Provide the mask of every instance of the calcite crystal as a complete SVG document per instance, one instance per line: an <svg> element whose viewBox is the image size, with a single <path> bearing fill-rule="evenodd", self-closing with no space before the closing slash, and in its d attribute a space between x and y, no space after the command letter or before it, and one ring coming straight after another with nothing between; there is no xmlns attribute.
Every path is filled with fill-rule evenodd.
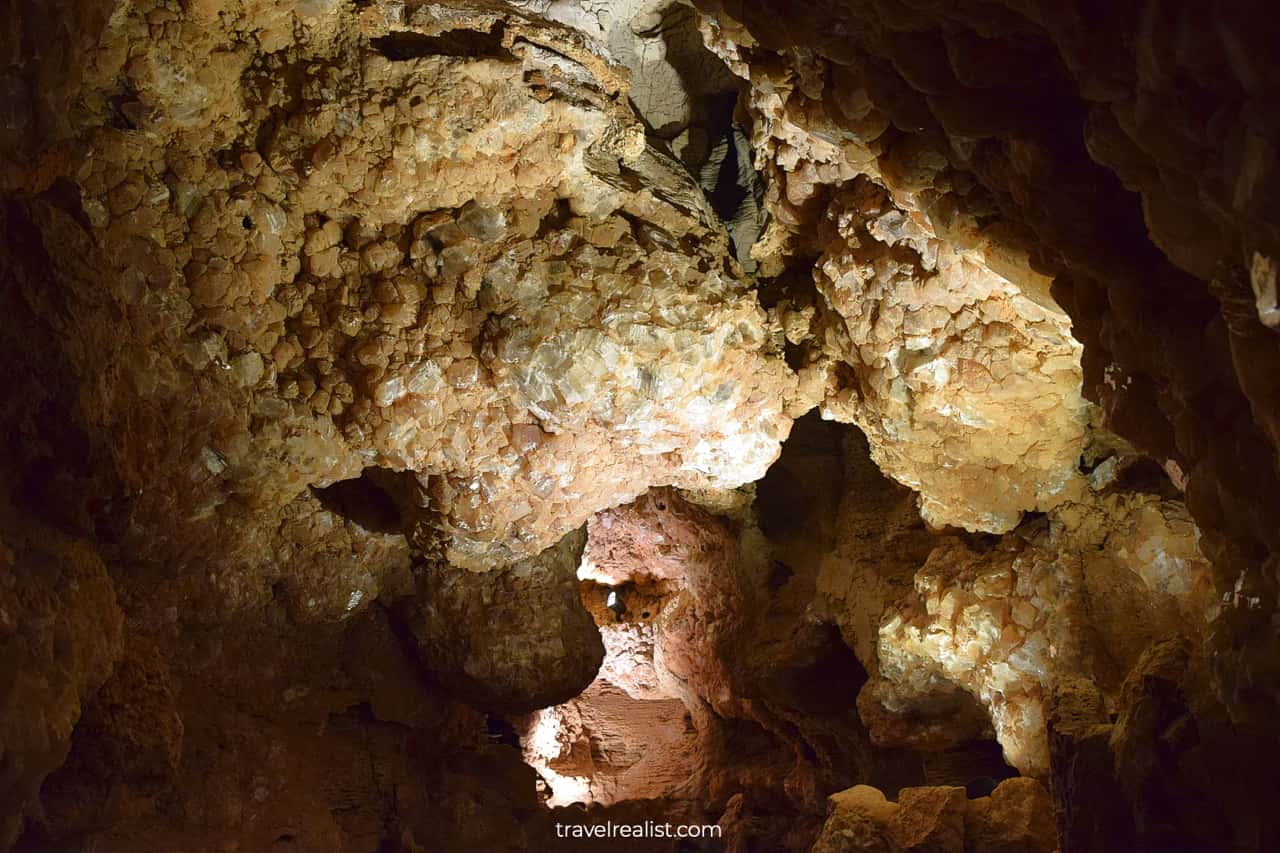
<svg viewBox="0 0 1280 853"><path fill-rule="evenodd" d="M953 201L923 192L947 161L922 147L903 144L886 154L889 120L859 91L857 74L805 53L790 55L794 68L754 67L745 61L755 39L723 18L710 18L703 29L709 42L752 86L749 101L755 122L754 144L765 169L772 224L752 252L768 268L778 269L788 255L819 253L813 277L825 311L812 323L809 371L826 379L825 416L858 424L870 437L876 462L892 476L920 493L922 514L933 523L991 532L1011 530L1024 510L1045 510L1057 502L1081 447L1084 420L1079 345L1072 337L1070 320L1048 294L1049 280L1031 269L1025 257L1001 246L958 212ZM820 100L829 70L834 76L829 101ZM1001 489L987 487L991 476L999 477ZM835 365L853 375L844 379Z"/></svg>
<svg viewBox="0 0 1280 853"><path fill-rule="evenodd" d="M972 252L1044 308L1049 296L1071 316L1072 335L1082 342L1084 391L1106 412L1108 425L1187 480L1188 502L1214 564L1215 591L1227 599L1216 634L1215 678L1241 724L1261 725L1275 713L1274 668L1259 661L1276 658L1276 633L1252 612L1275 607L1274 557L1280 544L1272 518L1280 505L1275 374L1258 366L1273 362L1280 342L1269 328L1269 260L1278 252L1275 216L1260 203L1274 191L1274 134L1250 103L1275 80L1255 47L1275 34L1254 6L1171 9L1153 6L1098 16L1076 4L963 4L926 12L886 0L765 6L737 0L700 0L707 43L750 83L757 151L763 151L774 223L755 250L776 269L790 256L814 254L813 227L827 207L828 188L862 174L886 188L897 206L959 249Z"/></svg>
<svg viewBox="0 0 1280 853"><path fill-rule="evenodd" d="M48 210L48 238L82 244L85 264L54 251L57 274L82 303L73 321L82 332L71 356L98 389L84 403L115 437L114 453L126 483L141 494L133 512L137 547L152 562L182 563L181 546L162 533L176 516L190 525L185 538L222 542L206 596L213 607L236 609L259 605L277 582L314 618L344 618L352 596L369 603L386 589L403 589L404 559L391 543L360 542L351 550L384 549L385 557L347 566L334 601L291 590L308 586L308 561L336 525L308 494L374 467L413 471L424 483L438 537L453 563L478 568L537 554L602 508L634 496L653 484L729 487L760 477L788 430L794 378L772 346L766 317L721 249L726 239L693 181L663 154L646 150L641 126L626 105L624 73L586 50L578 33L543 21L442 7L297 9L256 4L229 12L201 6L189 19L134 5L111 19L101 45L86 56L85 112L73 129L84 154L76 169L77 211ZM104 87L117 74L133 98L121 105ZM172 26L177 41L154 40L153 29ZM295 555L275 553L281 529ZM309 36L289 47L293 21Z"/></svg>
<svg viewBox="0 0 1280 853"><path fill-rule="evenodd" d="M1016 524L1023 510L1047 510L1057 503L1074 471L1084 435L1084 407L1080 394L1080 346L1071 338L1069 320L1056 306L1042 306L973 257L936 238L891 203L888 193L863 180L838 194L825 214L834 233L815 270L818 291L839 318L824 330L823 354L850 366L857 379L851 388L838 387L823 403L824 416L856 422L870 438L873 457L882 470L920 493L921 513L932 524L1003 533Z"/></svg>
<svg viewBox="0 0 1280 853"><path fill-rule="evenodd" d="M573 851L599 847L559 831L622 821L704 825L728 853L817 850L1263 853L1280 847L1273 778L1279 756L1280 344L1276 27L1263 3L826 0L15 0L0 23L0 815L0 851ZM619 850L681 852L690 839L626 839Z"/></svg>
<svg viewBox="0 0 1280 853"><path fill-rule="evenodd" d="M1111 493L1065 504L1039 529L1034 525L1009 536L992 551L977 550L957 540L939 545L915 577L915 593L887 612L879 629L878 654L880 681L868 687L867 701L891 712L906 713L915 701L928 702L942 682L965 690L989 708L992 725L1009 763L1027 775L1047 777L1051 764L1045 732L1045 702L1057 679L1082 674L1095 680L1115 700L1120 680L1152 640L1171 633L1202 638L1203 626L1212 614L1208 563L1199 552L1197 533L1182 504L1149 495Z"/></svg>

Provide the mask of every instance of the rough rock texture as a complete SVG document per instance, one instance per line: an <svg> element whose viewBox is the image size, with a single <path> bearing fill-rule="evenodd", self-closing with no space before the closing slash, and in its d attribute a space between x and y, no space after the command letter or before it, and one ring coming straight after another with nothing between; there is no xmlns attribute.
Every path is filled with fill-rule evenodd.
<svg viewBox="0 0 1280 853"><path fill-rule="evenodd" d="M1181 503L1143 494L1112 494L1063 505L1044 525L1029 525L990 551L977 550L957 540L937 547L915 577L915 592L887 614L879 630L879 681L870 688L875 702L887 709L900 709L935 692L938 681L960 686L990 708L994 729L1010 763L1024 773L1045 778L1049 771L1049 751L1045 740L1044 699L1057 673L1085 674L1113 696L1125 675L1151 640L1172 634L1198 637L1209 614L1209 567L1198 551L1195 528Z"/></svg>
<svg viewBox="0 0 1280 853"><path fill-rule="evenodd" d="M1276 508L1280 505L1274 371L1268 371L1280 342L1267 326L1271 274L1280 236L1269 201L1276 189L1275 132L1258 100L1275 87L1275 72L1257 48L1275 34L1259 3L1198 7L1154 3L1100 11L1073 4L968 2L926 11L877 0L773 6L707 0L707 40L753 88L758 145L779 152L768 174L778 228L756 247L762 256L805 251L799 225L818 221L830 186L863 173L887 187L897 207L956 248L976 252L1034 301L1045 306L1049 284L1084 346L1084 392L1103 406L1110 426L1187 482L1188 504L1204 534L1218 594L1229 596L1215 626L1215 680L1241 725L1260 725L1274 713L1270 674L1278 636L1266 617L1275 607Z"/></svg>
<svg viewBox="0 0 1280 853"><path fill-rule="evenodd" d="M382 608L373 606L339 626L298 628L281 618L268 625L242 623L211 629L185 656L168 658L165 671L148 652L129 650L124 662L87 708L66 765L50 778L42 792L43 817L29 825L23 849L42 851L73 843L94 843L99 850L126 851L156 847L208 851L232 849L286 851L300 849L346 853L394 843L395 848L525 850L547 833L535 794L533 776L512 747L489 741L481 713L452 701L422 681ZM127 711L117 704L122 691L130 691Z"/></svg>
<svg viewBox="0 0 1280 853"><path fill-rule="evenodd" d="M760 581L757 556L743 544L760 544L759 534L693 505L672 490L655 490L630 505L598 514L588 526L589 541L580 572L585 581L583 595L601 628L607 653L598 681L571 702L538 712L526 721L525 756L548 780L555 803L571 801L610 804L625 800L664 799L671 803L666 812L717 819L733 792L762 785L761 795L779 798L746 807L814 814L814 776L851 771L833 768L828 750L854 749L862 773L871 768L865 734L836 719L824 734L832 743L782 724L775 700L739 675L768 665L759 656L734 650L750 630L752 592ZM607 607L611 590L625 608L620 614ZM795 829L778 825L765 834L782 838ZM805 758L800 749L802 743L822 752ZM847 692L845 709L852 708L853 691ZM793 660L804 651L793 648L786 651Z"/></svg>
<svg viewBox="0 0 1280 853"><path fill-rule="evenodd" d="M766 354L765 317L714 247L724 239L693 182L646 144L612 68L583 50L574 32L489 14L419 8L401 22L380 7L289 12L266 5L219 16L215 7L171 23L180 42L151 40L173 13L134 6L113 18L100 48L81 59L105 81L117 73L133 99L118 104L86 82L82 98L99 110L76 118L80 151L71 196L33 202L46 245L78 245L75 255L51 251L80 340L69 356L96 390L83 405L114 437L113 454L127 486L142 492L130 515L149 562L183 563L181 549L200 538L220 542L210 605L239 608L257 605L277 577L290 594L316 572L344 576L349 595L300 604L315 618L340 617L352 592L372 600L404 562L392 543L352 542L350 551L388 550L383 559L314 565L328 525L307 494L375 466L417 473L454 563L482 565L540 552L599 509L659 484L734 486L760 476L786 434L790 373ZM175 514L191 524L181 544L162 534ZM288 47L293 20L310 35L303 45ZM281 525L289 557L273 554Z"/></svg>
<svg viewBox="0 0 1280 853"><path fill-rule="evenodd" d="M420 739L435 756L407 787L448 786L450 754L470 749L476 734L450 741L406 701L386 699L348 660L348 626L383 625L382 603L409 596L376 642L401 691L453 694L488 708L525 710L569 698L593 678L604 650L574 586L575 547L561 540L595 512L660 485L727 488L761 477L805 403L704 194L680 163L650 144L628 100L628 75L583 32L508 8L290 2L147 4L15 8L5 35L4 285L19 408L5 411L7 437L21 451L7 468L35 512L110 550L111 580L88 545L50 535L38 551L5 533L12 651L5 656L5 842L15 836L44 776L74 752L29 831L52 840L88 833L107 845L191 825L191 844L267 846L301 836L274 823L292 807L312 817L305 845L351 850L399 821L394 786L343 794L308 789L307 777L348 784L371 740L391 756ZM649 62L644 117L704 128L725 72L689 81L687 103L659 104L666 88ZM122 648L118 596L134 648L176 649L191 631L207 638L193 658L131 658L107 681ZM679 27L642 37L647 45L677 37L669 70L708 60L686 10ZM517 774L493 787L518 825L533 778ZM252 760L278 741L277 782L242 786ZM346 802L377 819L362 828L322 816ZM301 757L332 738L334 765L318 768ZM70 740L81 706L106 681L78 741ZM432 814L458 828L467 824L456 803ZM40 409L48 388L57 388L59 406ZM77 586L57 581L68 570L86 575Z"/></svg>
<svg viewBox="0 0 1280 853"><path fill-rule="evenodd" d="M334 851L596 850L555 830L616 820L714 824L724 850L1014 850L1260 852L1280 848L1274 803L1280 584L1280 343L1276 27L1263 3L1144 3L662 0L15 0L0 26L0 829L0 850ZM684 851L690 843L646 838L618 849Z"/></svg>
<svg viewBox="0 0 1280 853"><path fill-rule="evenodd" d="M512 4L561 22L599 42L604 53L628 69L630 100L649 130L650 138L667 143L672 153L695 174L705 164L731 121L739 86L735 77L704 44L698 28L698 16L691 6L671 0L625 0L621 2L577 2L573 0L520 0Z"/></svg>
<svg viewBox="0 0 1280 853"><path fill-rule="evenodd" d="M969 800L961 788L903 788L896 802L888 802L880 791L863 784L830 797L829 816L813 849L814 853L896 853L908 851L929 851L939 853L1051 853L1057 848L1049 793L1032 779L1016 779L1003 782L988 797Z"/></svg>
<svg viewBox="0 0 1280 853"><path fill-rule="evenodd" d="M1049 707L1049 734L1059 835L1063 851L1105 849L1118 845L1137 850L1230 850L1265 843L1273 831L1269 816L1270 795L1261 793L1271 773L1272 747L1267 738L1240 731L1219 699L1207 687L1206 663L1184 639L1174 637L1153 643L1136 662L1122 686L1120 714L1108 714L1101 694L1086 679L1066 680L1055 689Z"/></svg>
<svg viewBox="0 0 1280 853"><path fill-rule="evenodd" d="M674 697L637 700L606 677L588 687L568 703L540 711L530 724L523 740L525 760L546 780L551 792L549 804L600 803L608 805L624 801L690 797L688 787L698 767L697 736L685 705Z"/></svg>
<svg viewBox="0 0 1280 853"><path fill-rule="evenodd" d="M922 163L879 162L877 138L889 124L861 94L837 90L832 106L815 100L822 91L823 63L807 53L794 70L766 64L756 71L735 34L713 20L708 23L708 40L752 85L750 100L758 159L765 164L771 225L751 252L768 269L778 271L790 256L818 254L813 275L821 302L806 306L804 298L784 300L777 312L792 344L811 340L800 381L825 386L824 416L857 423L870 438L877 463L890 475L920 492L922 512L931 522L993 532L1011 530L1024 509L1046 509L1056 503L1082 446L1084 411L1080 395L1080 347L1070 335L1070 321L1048 294L1049 280L1031 270L1026 260L922 205L930 173L946 163L919 151ZM829 114L832 109L849 111L845 125ZM987 487L993 475L1005 485L998 491Z"/></svg>
<svg viewBox="0 0 1280 853"><path fill-rule="evenodd" d="M125 623L117 584L121 568L103 559L114 527L102 517L103 509L119 496L109 478L100 475L104 451L75 416L76 384L66 374L51 333L37 322L28 304L16 294L17 282L39 269L44 259L25 250L26 231L8 230L0 244L0 310L9 321L0 325L0 358L7 366L6 391L0 418L0 625L0 848L8 848L23 830L24 820L38 815L41 784L67 758L77 724L125 651Z"/></svg>
<svg viewBox="0 0 1280 853"><path fill-rule="evenodd" d="M1079 396L1079 350L1064 314L1037 304L1009 281L915 225L880 188L862 180L836 198L824 215L835 231L818 262L815 278L820 295L840 318L824 328L823 354L852 368L856 383L830 391L823 405L824 416L857 423L870 439L874 459L882 470L921 494L921 515L931 523L999 533L1014 527L1023 509L1045 510L1055 505L1074 470L1084 433L1082 401ZM993 477L1002 485L997 491L989 488Z"/></svg>
<svg viewBox="0 0 1280 853"><path fill-rule="evenodd" d="M874 748L854 709L862 668L835 628L811 617L816 566L807 566L786 577L767 555L777 546L757 527L751 505L733 510L739 518L713 514L672 490L654 490L632 504L598 514L589 525L589 542L581 568L584 599L600 625L607 652L597 681L573 701L535 713L524 721L524 755L548 782L554 804L573 800L609 805L628 800L663 800L668 813L721 823L729 849L747 849L766 840L785 849L806 849L822 822L824 796L860 778L890 787L923 781L921 762L896 750ZM773 518L764 496L777 476L792 477L804 469L811 442L821 442L822 422L804 418L754 503L762 518ZM766 523L765 531L779 537L782 531ZM611 592L622 610L608 608Z"/></svg>
<svg viewBox="0 0 1280 853"><path fill-rule="evenodd" d="M34 540L6 533L0 548L0 570L5 581L0 590L0 646L5 674L0 691L0 783L4 805L0 810L0 847L12 844L21 829L24 809L48 774L62 764L86 699L106 681L122 651L122 620L111 582L99 557L84 543Z"/></svg>
<svg viewBox="0 0 1280 853"><path fill-rule="evenodd" d="M95 830L109 825L103 816L129 814L129 810L154 807L154 798L167 792L177 780L183 752L184 723L176 708L172 678L165 659L155 645L126 649L113 674L87 704L74 732L68 760L47 780L41 791L45 811L62 816L61 832Z"/></svg>
<svg viewBox="0 0 1280 853"><path fill-rule="evenodd" d="M417 642L421 664L441 679L451 692L478 707L505 712L522 712L559 703L580 693L594 678L604 657L604 646L595 625L578 596L576 570L586 543L585 529L570 534L543 553L501 569L481 573L461 572L446 565L420 573L417 595L407 603L405 621Z"/></svg>

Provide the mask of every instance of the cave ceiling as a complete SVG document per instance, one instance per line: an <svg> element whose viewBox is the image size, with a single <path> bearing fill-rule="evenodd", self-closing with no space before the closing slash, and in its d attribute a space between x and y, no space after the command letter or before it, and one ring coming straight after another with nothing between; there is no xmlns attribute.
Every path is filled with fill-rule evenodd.
<svg viewBox="0 0 1280 853"><path fill-rule="evenodd" d="M0 484L0 851L390 853L595 849L585 830L612 824L650 827L620 850L1259 853L1280 848L1273 795L1280 703L1280 123L1280 32L1262 2L584 0L12 0L0 29ZM657 824L702 828L698 839L653 834Z"/></svg>

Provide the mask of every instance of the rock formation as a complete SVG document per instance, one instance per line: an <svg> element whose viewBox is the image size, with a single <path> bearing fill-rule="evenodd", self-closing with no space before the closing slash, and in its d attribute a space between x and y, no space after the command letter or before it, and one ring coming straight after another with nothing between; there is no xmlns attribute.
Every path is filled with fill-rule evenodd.
<svg viewBox="0 0 1280 853"><path fill-rule="evenodd" d="M887 801L879 790L863 785L832 795L829 818L813 850L817 853L852 853L856 851L945 851L959 853L966 851L1018 851L1022 853L1053 853L1052 808L1046 791L1033 780L1017 779L1004 781L987 798L967 799L962 788L903 788L896 803Z"/></svg>
<svg viewBox="0 0 1280 853"><path fill-rule="evenodd" d="M581 830L618 824L700 826L699 836L610 839L635 851L1269 851L1280 846L1271 795L1280 705L1280 392L1278 38L1265 3L1128 3L664 0L14 0L0 30L0 483L0 850L356 852L591 850Z"/></svg>

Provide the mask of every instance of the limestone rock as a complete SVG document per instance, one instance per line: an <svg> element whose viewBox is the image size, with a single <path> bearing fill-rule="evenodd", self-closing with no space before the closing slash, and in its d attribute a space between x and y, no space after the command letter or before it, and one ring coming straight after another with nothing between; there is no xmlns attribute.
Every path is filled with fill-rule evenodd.
<svg viewBox="0 0 1280 853"><path fill-rule="evenodd" d="M822 833L812 849L816 853L887 853L892 849L886 836L886 826L896 812L895 804L889 803L881 792L868 786L858 786L831 796L828 818Z"/></svg>
<svg viewBox="0 0 1280 853"><path fill-rule="evenodd" d="M47 532L40 541L6 535L0 549L0 643L5 675L0 693L0 748L4 769L0 782L4 805L0 812L0 848L12 844L22 828L24 812L31 804L46 776L63 763L70 747L73 730L88 699L106 682L122 652L122 617L110 578L99 556L86 543L69 542Z"/></svg>
<svg viewBox="0 0 1280 853"><path fill-rule="evenodd" d="M1064 504L1042 531L1031 528L1010 536L994 550L983 554L958 541L938 545L916 577L916 595L886 613L879 632L879 675L860 704L875 718L885 712L928 715L930 703L948 703L950 690L959 685L990 709L992 724L1010 762L1024 773L1044 778L1049 774L1049 753L1044 731L1045 697L1058 677L1087 673L1115 697L1123 677L1152 639L1167 631L1198 635L1208 615L1208 563L1199 555L1194 527L1187 523L1183 505L1148 495L1084 493L1083 501ZM1092 640L1079 626L1085 625L1097 640ZM881 738L891 736L881 721Z"/></svg>
<svg viewBox="0 0 1280 853"><path fill-rule="evenodd" d="M1079 392L1079 348L1070 335L1069 321L1060 311L1043 308L981 262L932 237L892 204L887 194L865 182L839 198L826 213L836 232L814 271L818 290L844 327L831 330L823 351L852 367L858 379L854 388L835 388L824 402L824 416L857 422L871 441L873 457L884 472L921 493L921 513L930 523L1000 533L1014 527L1023 509L1048 509L1059 502L1082 446L1084 414ZM1003 486L994 492L987 486L994 475Z"/></svg>
<svg viewBox="0 0 1280 853"><path fill-rule="evenodd" d="M1274 34L1254 3L1229 10L1147 8L1097 21L1078 6L1033 2L1016 10L969 1L943 11L904 8L887 0L863 0L841 6L790 3L765 7L736 0L704 0L706 41L751 88L748 98L773 221L753 251L774 274L793 258L808 258L824 248L814 237L833 189L860 176L883 187L912 223L1003 277L1039 307L1071 316L1071 335L1082 343L1083 391L1105 411L1107 425L1178 475L1214 566L1214 590L1223 600L1214 676L1240 722L1265 729L1276 705L1274 668L1258 662L1276 658L1276 634L1248 611L1274 609L1276 585L1265 579L1280 543L1272 520L1279 504L1277 376L1259 366L1274 361L1280 341L1270 328L1270 261L1278 252L1276 216L1259 202L1275 189L1275 145L1258 111L1225 106L1247 102L1275 79L1253 56L1252 47Z"/></svg>
<svg viewBox="0 0 1280 853"><path fill-rule="evenodd" d="M895 803L886 800L883 792L863 784L831 796L827 821L812 850L816 853L854 853L858 851L893 853L916 851L935 853L981 853L1003 851L1010 853L1050 853L1056 849L1050 797L1042 785L1030 779L1005 780L989 797L967 800L961 788L904 788Z"/></svg>
<svg viewBox="0 0 1280 853"><path fill-rule="evenodd" d="M153 646L128 648L111 676L87 704L72 736L72 745L66 763L47 779L40 793L44 811L58 815L57 838L107 828L149 807L155 797L168 791L178 777L182 754L183 724L178 712L171 675L159 649Z"/></svg>
<svg viewBox="0 0 1280 853"><path fill-rule="evenodd" d="M445 566L426 570L420 579L416 598L406 605L406 618L417 642L422 665L439 676L451 692L482 709L521 712L555 704L578 694L595 677L605 653L597 628L578 598L576 569L587 540L585 529L571 534L541 554L496 571L473 573Z"/></svg>
<svg viewBox="0 0 1280 853"><path fill-rule="evenodd" d="M716 131L728 127L737 93L737 80L702 43L696 12L690 6L669 0L627 0L605 4L566 0L519 0L512 4L560 22L596 41L605 53L628 70L630 97L650 136L668 143L673 154L695 175L718 141Z"/></svg>
<svg viewBox="0 0 1280 853"><path fill-rule="evenodd" d="M675 697L636 699L624 692L605 676L568 702L537 712L526 724L523 740L525 760L539 772L551 788L550 806L559 806L573 803L608 804L688 795L699 773L698 736L685 705Z"/></svg>
<svg viewBox="0 0 1280 853"><path fill-rule="evenodd" d="M1057 848L1057 834L1053 818L1052 801L1044 786L1028 778L1007 779L999 784L989 797L970 800L965 811L965 834L967 849L995 853L1029 853L1034 850L1049 853Z"/></svg>
<svg viewBox="0 0 1280 853"><path fill-rule="evenodd" d="M556 830L620 819L714 824L728 851L817 849L1256 853L1280 848L1273 798L1280 688L1280 383L1276 259L1280 257L1276 27L1262 2L1179 3L605 0L16 0L0 27L0 851L350 851L593 850ZM679 851L685 841L646 839L622 849Z"/></svg>
<svg viewBox="0 0 1280 853"><path fill-rule="evenodd" d="M326 512L310 495L375 468L413 472L427 485L434 547L458 565L489 566L538 554L600 509L630 499L652 485L734 487L761 475L788 431L796 383L767 334L767 318L723 250L728 241L692 179L670 157L646 149L641 125L627 104L625 74L572 29L508 9L503 15L451 7L308 5L303 11L259 2L221 14L207 9L157 39L149 5L120 11L84 57L83 112L58 132L91 150L63 184L72 193L32 214L37 243L78 249L49 252L53 274L66 285L75 340L67 355L95 391L83 400L92 420L114 425L116 467L135 494L127 547L167 582L161 596L203 599L207 613L253 610L280 593L298 619L333 620L406 589L408 554L395 530L369 530ZM216 563L188 573L192 551L168 534L176 517ZM129 115L115 121L108 90L127 79ZM295 21L306 45L293 44Z"/></svg>
<svg viewBox="0 0 1280 853"><path fill-rule="evenodd" d="M982 233L922 192L947 165L946 157L907 137L890 153L878 138L889 123L862 93L822 87L828 68L858 86L858 75L809 51L790 54L791 68L759 70L746 65L734 37L751 39L719 17L704 22L707 41L752 85L749 102L755 120L755 156L766 164L767 206L774 219L752 253L775 271L788 255L819 253L813 276L828 317L812 325L811 368L830 372L823 416L858 423L871 440L876 461L887 473L919 492L922 512L931 523L992 532L1011 530L1024 509L1048 509L1059 500L1083 440L1080 353L1067 316L1049 295L1049 280L1031 269L1026 258ZM853 381L835 378L825 360L851 367ZM998 493L984 486L993 471L1003 483Z"/></svg>

